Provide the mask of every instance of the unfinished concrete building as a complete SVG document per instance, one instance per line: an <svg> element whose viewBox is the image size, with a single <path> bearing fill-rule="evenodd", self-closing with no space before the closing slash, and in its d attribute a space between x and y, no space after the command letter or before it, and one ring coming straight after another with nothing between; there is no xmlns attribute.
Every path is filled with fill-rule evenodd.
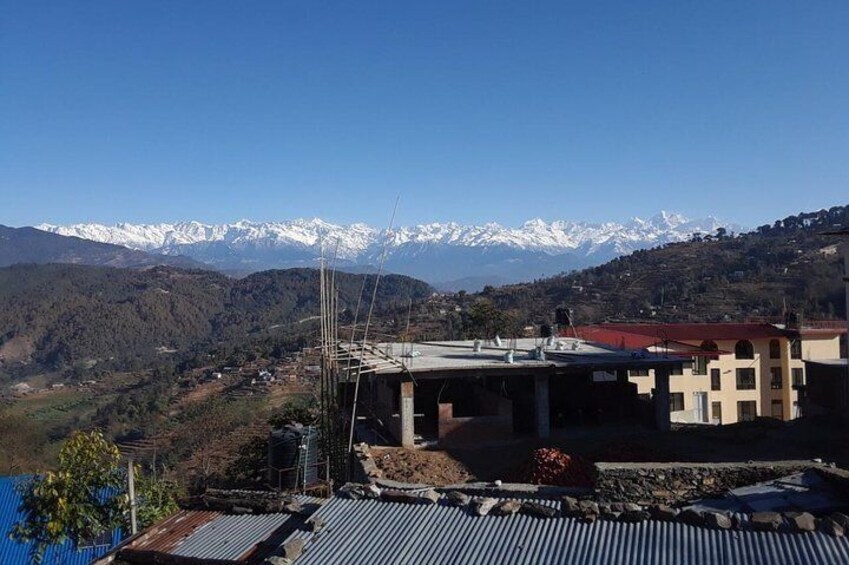
<svg viewBox="0 0 849 565"><path fill-rule="evenodd" d="M479 443L532 435L546 439L557 429L638 419L664 429L669 428L669 373L680 361L648 353L603 346L576 339L561 338L411 343L384 343L369 347L340 345L342 360L358 364L349 373L342 396L352 406L356 379L360 375L357 408L360 418L369 420L403 446L412 446L418 441L437 442L442 445ZM655 382L652 402L639 400L636 385L629 382L628 371L652 368Z"/></svg>

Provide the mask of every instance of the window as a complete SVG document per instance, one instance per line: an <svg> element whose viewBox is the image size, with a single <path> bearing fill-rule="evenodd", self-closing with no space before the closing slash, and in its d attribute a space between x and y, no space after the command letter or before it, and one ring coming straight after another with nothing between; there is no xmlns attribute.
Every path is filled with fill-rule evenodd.
<svg viewBox="0 0 849 565"><path fill-rule="evenodd" d="M711 386L711 391L721 391L721 376L720 369L715 368L710 370Z"/></svg>
<svg viewBox="0 0 849 565"><path fill-rule="evenodd" d="M791 368L792 384L794 386L804 386L804 370L801 368Z"/></svg>
<svg viewBox="0 0 849 565"><path fill-rule="evenodd" d="M683 364L674 364L670 369L670 375L683 375Z"/></svg>
<svg viewBox="0 0 849 565"><path fill-rule="evenodd" d="M706 356L698 356L693 358L693 366L692 371L693 375L707 375L707 371L708 359Z"/></svg>
<svg viewBox="0 0 849 565"><path fill-rule="evenodd" d="M670 393L670 412L680 411L684 410L684 393Z"/></svg>
<svg viewBox="0 0 849 565"><path fill-rule="evenodd" d="M721 424L722 422L722 403L718 401L713 401L711 404L711 417L714 422Z"/></svg>
<svg viewBox="0 0 849 565"><path fill-rule="evenodd" d="M783 383L782 371L781 367L770 367L771 379L770 384L772 390L778 390L782 389Z"/></svg>
<svg viewBox="0 0 849 565"><path fill-rule="evenodd" d="M795 340L791 341L790 348L790 355L792 359L802 359L802 343L800 338Z"/></svg>
<svg viewBox="0 0 849 565"><path fill-rule="evenodd" d="M779 419L783 419L783 404L782 400L778 399L774 399L771 403L771 417Z"/></svg>
<svg viewBox="0 0 849 565"><path fill-rule="evenodd" d="M769 343L769 353L770 359L780 359L781 355L781 348L779 340L773 338Z"/></svg>
<svg viewBox="0 0 849 565"><path fill-rule="evenodd" d="M742 340L737 342L735 346L735 359L754 359L754 350L753 346L751 342L747 340Z"/></svg>
<svg viewBox="0 0 849 565"><path fill-rule="evenodd" d="M737 390L756 390L755 369L753 368L738 368L736 371L736 386Z"/></svg>
<svg viewBox="0 0 849 565"><path fill-rule="evenodd" d="M629 375L633 377L640 377L649 376L649 370L647 369L633 369L629 371Z"/></svg>
<svg viewBox="0 0 849 565"><path fill-rule="evenodd" d="M754 420L757 416L757 401L737 401L738 421L749 421Z"/></svg>
<svg viewBox="0 0 849 565"><path fill-rule="evenodd" d="M714 341L710 340L706 340L701 343L700 348L704 351L714 352L718 351L718 346ZM708 358L714 360L718 359L718 355L712 355Z"/></svg>

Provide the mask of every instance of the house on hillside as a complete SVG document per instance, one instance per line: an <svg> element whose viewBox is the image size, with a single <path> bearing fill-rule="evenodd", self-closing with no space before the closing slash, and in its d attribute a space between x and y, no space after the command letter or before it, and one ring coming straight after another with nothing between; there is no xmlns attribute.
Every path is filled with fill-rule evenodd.
<svg viewBox="0 0 849 565"><path fill-rule="evenodd" d="M753 419L758 416L789 420L800 416L799 388L805 384L805 362L839 357L841 336L846 334L846 326L839 322L823 322L802 326L790 324L783 326L764 323L642 324L606 324L576 328L578 336L591 342L640 349L678 359L679 363L670 377L670 411L673 422L726 424ZM637 385L639 394L648 395L653 387L653 371L636 369L629 374L629 380Z"/></svg>

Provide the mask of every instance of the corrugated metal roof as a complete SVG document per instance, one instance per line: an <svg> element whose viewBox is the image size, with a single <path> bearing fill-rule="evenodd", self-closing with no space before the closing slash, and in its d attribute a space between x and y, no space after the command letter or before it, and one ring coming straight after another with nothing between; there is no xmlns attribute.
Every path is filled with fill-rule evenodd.
<svg viewBox="0 0 849 565"><path fill-rule="evenodd" d="M23 518L23 514L18 510L21 500L16 487L31 478L31 476L17 476L15 477L0 477L0 564L9 565L30 563L31 544L22 544L10 539L8 535L13 525ZM95 559L103 555L120 542L122 535L119 529L109 535L109 543L105 545L85 548L77 551L70 542L48 548L43 561L44 565L86 565Z"/></svg>
<svg viewBox="0 0 849 565"><path fill-rule="evenodd" d="M182 510L153 527L121 549L121 553L149 552L201 559L221 561L246 562L261 561L274 548L280 545L296 526L302 523L304 516L284 513L229 515L216 511L200 511ZM326 499L297 495L295 499L302 504L308 515ZM258 551L260 546L269 550Z"/></svg>
<svg viewBox="0 0 849 565"><path fill-rule="evenodd" d="M711 530L674 522L649 521L638 523L603 521L587 524L571 518L538 518L519 514L503 517L473 515L466 509L443 505L407 505L370 500L350 500L335 498L316 513L327 524L319 533L297 531L288 539L303 538L307 542L303 553L294 565L324 565L357 563L382 564L428 564L451 563L478 564L506 563L527 564L552 563L585 564L700 564L793 565L802 563L849 564L849 539L829 537L821 533L795 534Z"/></svg>
<svg viewBox="0 0 849 565"><path fill-rule="evenodd" d="M274 514L248 515L223 515L216 517L201 527L178 545L171 553L175 555L205 559L232 560L236 561L246 559L256 546L267 541L277 530L294 516L288 514L276 513Z"/></svg>

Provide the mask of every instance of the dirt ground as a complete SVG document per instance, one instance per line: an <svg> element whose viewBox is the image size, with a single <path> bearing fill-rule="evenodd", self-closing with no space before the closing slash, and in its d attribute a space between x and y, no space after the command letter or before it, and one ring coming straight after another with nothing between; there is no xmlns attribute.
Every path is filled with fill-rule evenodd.
<svg viewBox="0 0 849 565"><path fill-rule="evenodd" d="M499 480L523 482L522 470L536 448L556 447L571 455L580 455L592 461L624 461L643 462L684 461L705 462L802 459L821 458L845 468L849 467L849 427L844 423L820 419L813 419L784 422L768 419L717 427L693 426L679 428L670 432L633 428L586 428L564 433L545 441L530 438L497 445L478 447L438 449L430 448L373 448L375 461L388 479L441 486L466 482Z"/></svg>

